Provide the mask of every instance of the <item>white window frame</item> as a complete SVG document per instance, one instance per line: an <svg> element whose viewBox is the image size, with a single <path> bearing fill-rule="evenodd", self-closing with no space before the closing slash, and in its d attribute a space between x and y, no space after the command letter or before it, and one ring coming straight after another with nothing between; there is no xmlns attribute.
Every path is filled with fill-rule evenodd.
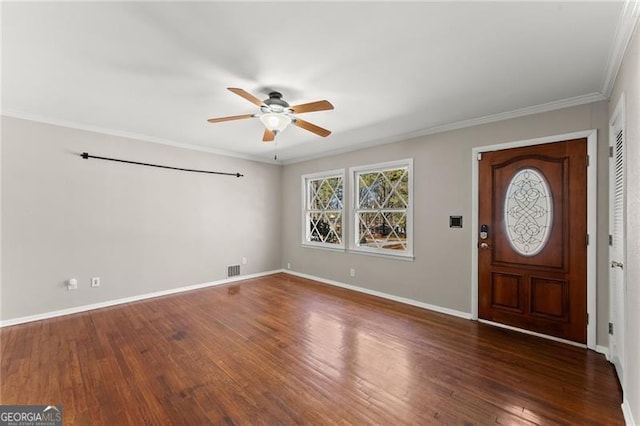
<svg viewBox="0 0 640 426"><path fill-rule="evenodd" d="M358 254L362 254L414 261L413 242L413 235L414 231L413 220L413 213L414 197L413 193L414 179L413 158L398 160L349 168L350 185L349 198L350 199L349 226L350 231L349 246L349 251ZM363 173L380 172L405 167L408 169L408 196L406 212L407 224L406 237L406 250L403 251L388 249L365 247L358 246L358 235L359 231L358 214L358 185L359 181L358 176Z"/></svg>
<svg viewBox="0 0 640 426"><path fill-rule="evenodd" d="M346 201L345 199L347 194L346 188L345 169L338 169L336 170L326 171L302 175L301 178L302 197L301 230L301 245L305 247L326 249L328 250L345 251L346 246L345 242L348 234L345 227ZM309 181L329 178L338 177L342 178L342 199L341 222L342 235L340 244L326 243L310 241L309 238L310 230L308 229L307 208L310 202L310 193L308 183Z"/></svg>

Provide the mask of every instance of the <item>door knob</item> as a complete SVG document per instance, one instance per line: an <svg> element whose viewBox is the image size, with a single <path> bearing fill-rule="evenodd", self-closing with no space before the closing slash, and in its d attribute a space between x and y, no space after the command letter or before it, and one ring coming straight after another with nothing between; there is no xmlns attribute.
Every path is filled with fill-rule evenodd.
<svg viewBox="0 0 640 426"><path fill-rule="evenodd" d="M490 248L489 244L485 242L481 242L483 243L480 243L479 248L485 250Z"/></svg>
<svg viewBox="0 0 640 426"><path fill-rule="evenodd" d="M623 269L623 263L621 262L615 261L611 261L611 268L618 268Z"/></svg>

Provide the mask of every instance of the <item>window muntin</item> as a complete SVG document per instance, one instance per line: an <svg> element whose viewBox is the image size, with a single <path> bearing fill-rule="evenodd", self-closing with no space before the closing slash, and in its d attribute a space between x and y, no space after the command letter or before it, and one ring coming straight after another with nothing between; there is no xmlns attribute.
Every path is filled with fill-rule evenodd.
<svg viewBox="0 0 640 426"><path fill-rule="evenodd" d="M351 250L397 256L412 257L412 213L411 204L412 160L403 160L377 165L360 167L352 169L353 188L354 194L353 227L354 237Z"/></svg>
<svg viewBox="0 0 640 426"><path fill-rule="evenodd" d="M343 222L344 214L344 172L331 172L303 176L304 200L304 217L303 244L332 248L344 248Z"/></svg>

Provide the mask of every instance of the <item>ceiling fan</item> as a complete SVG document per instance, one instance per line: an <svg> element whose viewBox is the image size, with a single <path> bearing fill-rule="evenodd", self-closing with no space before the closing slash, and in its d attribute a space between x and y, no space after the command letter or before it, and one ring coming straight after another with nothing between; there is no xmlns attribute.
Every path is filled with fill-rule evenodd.
<svg viewBox="0 0 640 426"><path fill-rule="evenodd" d="M323 137L327 136L332 132L297 117L297 114L335 109L329 101L324 100L291 106L283 99L280 92L273 91L269 93L269 98L263 101L242 89L238 88L228 88L228 90L242 97L252 103L260 107L260 112L252 114L248 114L208 119L207 122L214 123L251 118L259 118L266 128L263 137L263 142L269 142L274 141L276 134L283 131L290 123L294 125Z"/></svg>

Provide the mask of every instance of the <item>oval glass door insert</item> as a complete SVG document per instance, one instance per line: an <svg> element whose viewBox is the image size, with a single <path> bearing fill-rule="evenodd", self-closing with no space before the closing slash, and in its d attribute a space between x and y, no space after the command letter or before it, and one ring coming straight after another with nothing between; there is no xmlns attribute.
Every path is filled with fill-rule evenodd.
<svg viewBox="0 0 640 426"><path fill-rule="evenodd" d="M550 235L552 218L552 203L551 194L546 180L542 174L534 169L528 168L519 171L511 180L507 188L504 206L504 219L508 240L515 251L524 256L534 256L542 250L548 241Z"/></svg>

